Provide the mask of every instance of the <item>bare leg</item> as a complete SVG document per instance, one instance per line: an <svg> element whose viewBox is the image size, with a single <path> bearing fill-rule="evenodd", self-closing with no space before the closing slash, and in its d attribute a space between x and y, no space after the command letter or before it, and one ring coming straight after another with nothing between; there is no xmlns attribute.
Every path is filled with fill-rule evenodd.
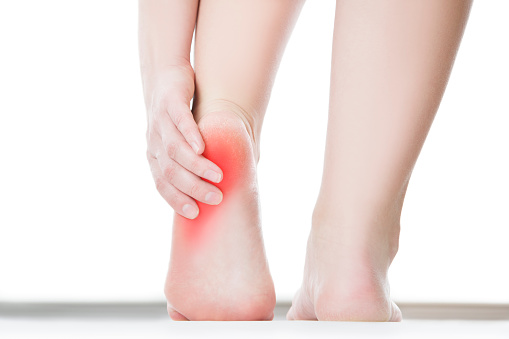
<svg viewBox="0 0 509 339"><path fill-rule="evenodd" d="M391 300L387 272L398 248L401 208L410 176L442 98L469 14L472 1L458 0L436 0L416 1L394 0L383 1L355 0L338 0L336 9L331 82L330 107L322 185L313 215L312 228L309 237L303 283L296 295L287 319L349 320L366 321L401 321L401 312Z"/></svg>
<svg viewBox="0 0 509 339"><path fill-rule="evenodd" d="M175 214L171 258L165 289L170 317L176 320L272 320L275 301L275 293L264 251L260 221L256 170L259 154L259 140L263 119L278 66L287 40L304 1L286 0L200 0L196 34L195 59L196 87L193 112L205 142L205 151L203 155L218 165L223 170L223 181L216 186L223 192L223 200L217 207L198 202L200 213L196 219L190 220Z"/></svg>

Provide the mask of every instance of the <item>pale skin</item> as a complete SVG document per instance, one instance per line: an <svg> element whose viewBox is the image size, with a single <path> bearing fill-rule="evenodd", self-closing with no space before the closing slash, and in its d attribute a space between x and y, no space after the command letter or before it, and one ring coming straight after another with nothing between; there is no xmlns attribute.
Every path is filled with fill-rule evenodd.
<svg viewBox="0 0 509 339"><path fill-rule="evenodd" d="M266 108L279 63L304 1L292 0L229 0L173 1L140 0L140 57L148 119L148 158L158 190L175 211L171 257L165 289L169 315L175 320L272 320L275 301L274 289L266 261L261 233L256 178L260 135ZM449 78L473 1L465 0L388 1L337 0L333 46L329 115L321 190L314 209L302 284L286 317L291 320L401 321L402 315L396 304L391 301L387 273L398 248L401 209L412 171L438 108ZM208 159L215 156L206 149L227 149L232 139L236 154L242 154L241 183L232 188L226 184L229 172ZM195 70L189 63L190 45L196 23ZM192 111L189 103L194 94Z"/></svg>

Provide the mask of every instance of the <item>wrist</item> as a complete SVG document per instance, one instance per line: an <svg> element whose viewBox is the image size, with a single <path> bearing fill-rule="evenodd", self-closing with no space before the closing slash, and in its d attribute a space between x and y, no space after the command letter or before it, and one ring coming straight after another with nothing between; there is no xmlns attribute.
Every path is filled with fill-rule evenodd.
<svg viewBox="0 0 509 339"><path fill-rule="evenodd" d="M151 103L154 95L159 96L164 93L165 97L171 96L180 100L185 100L190 101L194 94L194 71L189 62L176 62L174 63L168 63L164 65L147 65L141 67L143 90L146 104Z"/></svg>
<svg viewBox="0 0 509 339"><path fill-rule="evenodd" d="M163 63L155 61L145 61L140 63L140 69L143 82L152 80L164 78L176 72L181 72L181 73L194 78L194 71L190 63L189 59L183 58L169 58Z"/></svg>

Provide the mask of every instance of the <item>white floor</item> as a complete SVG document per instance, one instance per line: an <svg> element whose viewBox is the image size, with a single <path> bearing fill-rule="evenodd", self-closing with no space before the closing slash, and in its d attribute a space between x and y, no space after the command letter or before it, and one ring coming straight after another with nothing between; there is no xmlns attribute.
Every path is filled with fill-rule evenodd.
<svg viewBox="0 0 509 339"><path fill-rule="evenodd" d="M376 323L285 321L285 315L290 305L277 305L275 311L275 320L271 322L172 322L166 314L164 304L32 304L0 303L0 339L23 338L77 338L163 338L167 339L220 338L238 338L242 339L257 338L346 338L353 336L357 338L424 338L428 339L455 338L509 339L509 307L502 305L448 305L400 305L406 318L402 323Z"/></svg>
<svg viewBox="0 0 509 339"><path fill-rule="evenodd" d="M476 338L509 338L509 321L436 321L410 320L399 323L348 323L326 322L292 322L280 320L269 322L175 322L165 319L131 319L127 320L111 319L104 320L98 319L32 319L14 318L10 319L2 318L0 322L0 338L77 338L160 338L171 339L184 338L188 339L199 338L338 338L347 338L353 336L357 338L424 338L428 339L449 338L459 338L463 339Z"/></svg>

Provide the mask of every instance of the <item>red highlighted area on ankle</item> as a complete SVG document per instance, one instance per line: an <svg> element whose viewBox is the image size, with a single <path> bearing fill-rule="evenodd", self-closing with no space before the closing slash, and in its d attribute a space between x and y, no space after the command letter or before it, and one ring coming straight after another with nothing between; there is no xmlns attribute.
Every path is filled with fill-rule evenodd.
<svg viewBox="0 0 509 339"><path fill-rule="evenodd" d="M205 142L205 149L202 155L220 167L223 173L223 178L220 183L216 183L203 179L219 188L223 194L223 201L218 205L210 205L197 201L199 212L198 216L194 219L188 219L176 214L176 221L179 221L173 226L181 225L185 238L191 243L196 244L200 243L215 226L219 221L220 217L229 211L228 205L234 200L237 192L245 187L249 187L253 179L254 163L252 148L249 136L246 131L244 125L235 124L226 128L222 126L214 126L201 132Z"/></svg>

